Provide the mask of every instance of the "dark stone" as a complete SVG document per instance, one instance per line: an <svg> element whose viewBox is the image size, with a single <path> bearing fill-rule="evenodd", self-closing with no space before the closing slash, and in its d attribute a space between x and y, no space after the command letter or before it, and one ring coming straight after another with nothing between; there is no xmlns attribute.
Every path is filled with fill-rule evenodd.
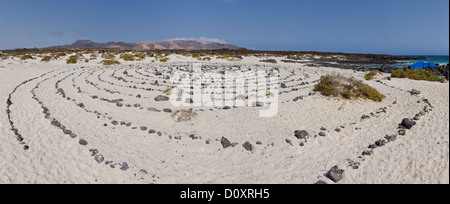
<svg viewBox="0 0 450 204"><path fill-rule="evenodd" d="M148 128L146 126L142 126L139 128L143 131L146 131Z"/></svg>
<svg viewBox="0 0 450 204"><path fill-rule="evenodd" d="M287 88L286 84L285 83L281 83L281 88Z"/></svg>
<svg viewBox="0 0 450 204"><path fill-rule="evenodd" d="M245 142L247 143L243 144L244 149L246 149L248 151L252 151L253 149L253 147L250 142Z"/></svg>
<svg viewBox="0 0 450 204"><path fill-rule="evenodd" d="M149 132L149 134L155 134L156 132L156 130L151 129Z"/></svg>
<svg viewBox="0 0 450 204"><path fill-rule="evenodd" d="M373 152L371 151L365 151L361 154L364 156L371 156Z"/></svg>
<svg viewBox="0 0 450 204"><path fill-rule="evenodd" d="M340 128L336 128L335 131L337 132L341 132L341 129Z"/></svg>
<svg viewBox="0 0 450 204"><path fill-rule="evenodd" d="M65 129L63 129L63 133L68 135L72 133L72 131Z"/></svg>
<svg viewBox="0 0 450 204"><path fill-rule="evenodd" d="M96 155L94 159L95 159L95 162L96 160L99 164L103 162L104 161L104 157L101 155Z"/></svg>
<svg viewBox="0 0 450 204"><path fill-rule="evenodd" d="M414 121L412 121L408 118L404 118L401 124L401 125L407 129L411 129L415 124L416 126L416 122Z"/></svg>
<svg viewBox="0 0 450 204"><path fill-rule="evenodd" d="M410 91L411 95L420 95L421 93L421 92L415 89L412 89L412 91Z"/></svg>
<svg viewBox="0 0 450 204"><path fill-rule="evenodd" d="M228 106L226 106L222 108L224 109L222 110L230 110L232 108Z"/></svg>
<svg viewBox="0 0 450 204"><path fill-rule="evenodd" d="M169 101L169 97L160 95L156 97L155 98L154 100L159 102L162 101Z"/></svg>
<svg viewBox="0 0 450 204"><path fill-rule="evenodd" d="M343 179L343 176L344 170L339 169L339 167L338 166L334 166L326 175L326 177L333 181L333 182L337 183Z"/></svg>
<svg viewBox="0 0 450 204"><path fill-rule="evenodd" d="M258 145L262 145L262 142L258 141L255 143Z"/></svg>
<svg viewBox="0 0 450 204"><path fill-rule="evenodd" d="M386 73L390 73L389 74L393 73L396 69L388 65L384 64L385 65L382 65L379 71Z"/></svg>
<svg viewBox="0 0 450 204"><path fill-rule="evenodd" d="M200 138L194 135L196 134L192 134L188 136L190 137L188 138L191 138L193 140L199 139Z"/></svg>
<svg viewBox="0 0 450 204"><path fill-rule="evenodd" d="M99 153L97 149L91 149L88 151L92 153L91 156L95 156Z"/></svg>
<svg viewBox="0 0 450 204"><path fill-rule="evenodd" d="M378 146L374 144L371 145L370 144L368 148L372 149L376 149Z"/></svg>
<svg viewBox="0 0 450 204"><path fill-rule="evenodd" d="M189 98L185 100L185 103L189 104L193 104L195 102L190 98Z"/></svg>
<svg viewBox="0 0 450 204"><path fill-rule="evenodd" d="M127 163L125 161L122 165L122 167L120 169L123 171L125 171L129 169L129 167Z"/></svg>
<svg viewBox="0 0 450 204"><path fill-rule="evenodd" d="M81 103L77 105L81 108L85 108L84 104L82 103Z"/></svg>
<svg viewBox="0 0 450 204"><path fill-rule="evenodd" d="M224 149L225 148L232 146L231 145L231 143L227 138L223 137L222 136L221 143Z"/></svg>
<svg viewBox="0 0 450 204"><path fill-rule="evenodd" d="M327 129L325 127L321 127L321 131L326 131Z"/></svg>
<svg viewBox="0 0 450 204"><path fill-rule="evenodd" d="M256 101L258 102L253 102L252 105L254 107L262 107L265 105L263 104L265 103L261 102Z"/></svg>
<svg viewBox="0 0 450 204"><path fill-rule="evenodd" d="M233 148L237 146L239 144L237 143L232 143L231 145Z"/></svg>
<svg viewBox="0 0 450 204"><path fill-rule="evenodd" d="M378 140L375 144L377 145L375 146L382 147L388 143L384 140Z"/></svg>
<svg viewBox="0 0 450 204"><path fill-rule="evenodd" d="M52 125L57 127L61 127L61 123L55 120L54 119L51 123Z"/></svg>
<svg viewBox="0 0 450 204"><path fill-rule="evenodd" d="M86 140L80 139L79 142L80 145L87 146L88 144L88 142Z"/></svg>
<svg viewBox="0 0 450 204"><path fill-rule="evenodd" d="M319 136L323 137L327 136L325 132L321 132L320 131Z"/></svg>
<svg viewBox="0 0 450 204"><path fill-rule="evenodd" d="M270 63L277 64L278 62L274 59L268 59L266 60L260 60L260 62Z"/></svg>
<svg viewBox="0 0 450 204"><path fill-rule="evenodd" d="M317 185L325 185L329 184L324 181L321 180L315 183Z"/></svg>
<svg viewBox="0 0 450 204"><path fill-rule="evenodd" d="M303 130L298 130L296 131L295 132L295 137L297 137L299 139L305 139L308 135L309 137L309 133L307 131Z"/></svg>
<svg viewBox="0 0 450 204"><path fill-rule="evenodd" d="M406 135L406 130L405 129L401 129L398 131L399 135L403 136Z"/></svg>
<svg viewBox="0 0 450 204"><path fill-rule="evenodd" d="M370 118L371 117L367 115L363 115L361 118L361 121L363 121Z"/></svg>
<svg viewBox="0 0 450 204"><path fill-rule="evenodd" d="M161 137L162 136L162 132L158 131L157 134L157 135Z"/></svg>
<svg viewBox="0 0 450 204"><path fill-rule="evenodd" d="M168 113L172 113L172 110L167 108L162 110L164 111L162 112Z"/></svg>
<svg viewBox="0 0 450 204"><path fill-rule="evenodd" d="M387 135L385 138L390 142L392 142L396 141L397 137L397 135L390 135L392 136Z"/></svg>
<svg viewBox="0 0 450 204"><path fill-rule="evenodd" d="M27 145L25 145L24 148L25 151L29 150L29 146Z"/></svg>
<svg viewBox="0 0 450 204"><path fill-rule="evenodd" d="M112 121L111 123L114 125L118 125L119 124L118 121Z"/></svg>

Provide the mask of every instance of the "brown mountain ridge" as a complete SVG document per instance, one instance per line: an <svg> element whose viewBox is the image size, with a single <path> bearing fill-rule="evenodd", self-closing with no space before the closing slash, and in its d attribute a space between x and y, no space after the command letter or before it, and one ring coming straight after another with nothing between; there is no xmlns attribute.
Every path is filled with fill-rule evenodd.
<svg viewBox="0 0 450 204"><path fill-rule="evenodd" d="M240 49L242 48L240 47L225 43L220 43L203 41L199 40L172 40L157 42L143 42L135 43L115 42L99 43L89 40L79 40L70 45L54 46L49 48L105 48L128 49L142 49L165 50L210 50L229 49L233 50Z"/></svg>

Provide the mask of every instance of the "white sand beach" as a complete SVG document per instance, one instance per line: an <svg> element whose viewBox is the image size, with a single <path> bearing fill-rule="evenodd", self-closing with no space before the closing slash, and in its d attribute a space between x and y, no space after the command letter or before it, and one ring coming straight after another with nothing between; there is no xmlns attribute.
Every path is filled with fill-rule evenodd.
<svg viewBox="0 0 450 204"><path fill-rule="evenodd" d="M324 176L334 165L345 171L340 184L449 184L449 83L430 82L401 79L365 81L363 76L368 73L334 68L305 66L309 62L292 64L280 62L281 58L275 58L279 64L262 63L260 58L251 56L237 62L214 58L205 64L215 71L223 71L228 68L259 70L279 70L279 83L286 84L285 88L279 87L279 113L273 118L260 118L259 111L265 107L233 107L226 109L215 107L192 107L195 117L186 122L180 122L173 116L176 111L188 111L189 107L173 107L169 101L158 102L153 99L172 86L168 77L177 69L176 63L200 62L195 58L172 54L168 63L154 63L151 57L139 62L129 62L121 61L122 65L102 66L99 59L67 66L65 58L42 63L40 58L23 61L16 58L0 61L0 167L0 183L89 183L108 184L112 183L177 184L313 184L321 180L330 183L334 183ZM334 73L359 79L378 90L386 97L383 102L378 102L325 97L313 91L315 85L322 75ZM422 115L416 125L403 136L398 134L398 126L404 118L412 118L425 108L429 112ZM376 149L369 155L362 156L364 151L371 151L368 147L388 135L399 135L396 139ZM305 139L298 139L293 132L298 130L306 130L310 135ZM225 148L221 142L223 136L235 145ZM243 146L247 141L253 146L251 151L246 150ZM419 95L411 95L412 88L421 91ZM17 132L24 139L18 142ZM59 124L51 124L54 118ZM320 131L327 136L319 136Z"/></svg>

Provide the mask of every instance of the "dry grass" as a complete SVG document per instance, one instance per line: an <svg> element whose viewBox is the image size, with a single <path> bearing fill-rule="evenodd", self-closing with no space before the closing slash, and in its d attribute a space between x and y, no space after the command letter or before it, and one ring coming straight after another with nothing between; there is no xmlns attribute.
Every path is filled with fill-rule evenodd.
<svg viewBox="0 0 450 204"><path fill-rule="evenodd" d="M188 109L190 110L179 110L175 112L172 114L172 118L177 122L179 123L184 122L189 122L193 120L197 115L198 114L194 112L193 109Z"/></svg>
<svg viewBox="0 0 450 204"><path fill-rule="evenodd" d="M431 71L423 69L419 70L413 70L407 69L409 70L398 70L392 73L392 78L406 78L416 80L422 80L435 82L439 82L444 80L444 79L432 73Z"/></svg>
<svg viewBox="0 0 450 204"><path fill-rule="evenodd" d="M119 61L115 60L104 60L100 63L107 66L110 65L116 65L117 63L117 65L121 64Z"/></svg>
<svg viewBox="0 0 450 204"><path fill-rule="evenodd" d="M102 54L101 58L102 56L102 58L112 60L116 58L117 57L113 54L107 53L103 54Z"/></svg>
<svg viewBox="0 0 450 204"><path fill-rule="evenodd" d="M382 73L378 71L373 71L369 72L369 73L365 75L365 79L368 80L376 79L374 78L379 75L380 75L381 77Z"/></svg>
<svg viewBox="0 0 450 204"><path fill-rule="evenodd" d="M128 54L123 54L119 57L125 61L134 61L135 59L134 60L134 55Z"/></svg>
<svg viewBox="0 0 450 204"><path fill-rule="evenodd" d="M58 58L67 56L68 55L64 52L57 52L59 53L54 53L53 56L55 59L59 59Z"/></svg>
<svg viewBox="0 0 450 204"><path fill-rule="evenodd" d="M322 95L327 96L338 97L342 97L346 99L367 99L379 102L383 101L384 97L380 92L359 80L352 78L347 78L337 74L333 74L331 75L326 75L321 77L319 84L316 85L314 91L320 92Z"/></svg>
<svg viewBox="0 0 450 204"><path fill-rule="evenodd" d="M51 61L51 58L53 57L49 56L44 56L41 60L41 62L47 62Z"/></svg>
<svg viewBox="0 0 450 204"><path fill-rule="evenodd" d="M67 64L76 64L78 62L79 56L77 55L73 55L72 57L71 55L67 61L66 60Z"/></svg>
<svg viewBox="0 0 450 204"><path fill-rule="evenodd" d="M25 60L32 59L34 58L30 55L24 55L19 59L21 60Z"/></svg>

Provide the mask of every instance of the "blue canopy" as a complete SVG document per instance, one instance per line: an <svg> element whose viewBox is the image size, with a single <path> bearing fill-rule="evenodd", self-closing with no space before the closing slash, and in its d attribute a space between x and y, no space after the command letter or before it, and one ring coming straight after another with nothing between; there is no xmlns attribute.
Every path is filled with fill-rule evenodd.
<svg viewBox="0 0 450 204"><path fill-rule="evenodd" d="M411 68L418 69L422 69L430 67L436 67L438 66L434 63L430 63L420 62L418 63L416 63L410 66Z"/></svg>

